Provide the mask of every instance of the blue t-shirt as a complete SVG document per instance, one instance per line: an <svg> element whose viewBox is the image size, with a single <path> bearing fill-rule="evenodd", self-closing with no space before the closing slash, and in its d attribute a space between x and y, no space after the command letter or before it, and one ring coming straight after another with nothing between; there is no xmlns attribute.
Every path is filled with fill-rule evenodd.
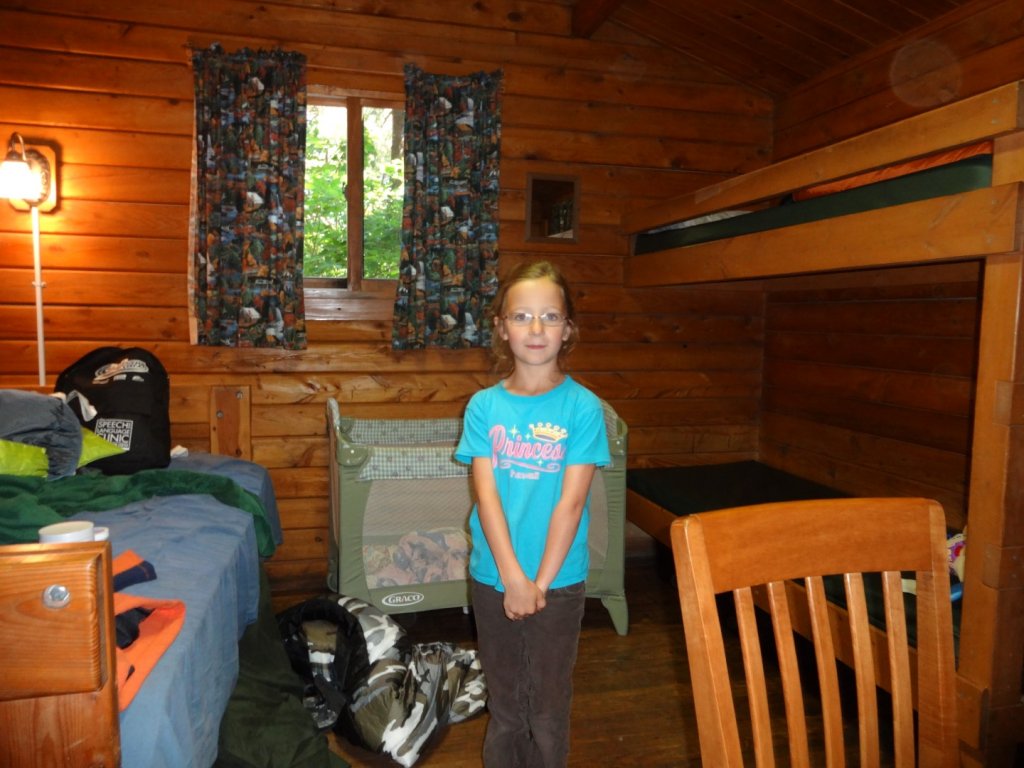
<svg viewBox="0 0 1024 768"><path fill-rule="evenodd" d="M557 387L541 395L522 396L509 393L501 383L476 393L470 401L465 414L463 433L455 453L459 461L471 463L474 457L486 457L490 459L514 551L525 574L532 579L536 577L547 540L550 518L561 495L566 466L584 464L609 465L610 459L602 404L594 394L567 376ZM577 533L551 589L563 587L586 580L589 564L587 541L590 500L589 493ZM470 517L470 530L473 540L469 569L473 579L503 591L496 564L481 526L478 509L475 504Z"/></svg>

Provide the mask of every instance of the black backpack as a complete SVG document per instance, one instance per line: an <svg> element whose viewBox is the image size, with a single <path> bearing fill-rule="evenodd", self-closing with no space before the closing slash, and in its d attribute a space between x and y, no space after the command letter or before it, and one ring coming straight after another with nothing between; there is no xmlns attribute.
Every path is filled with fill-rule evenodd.
<svg viewBox="0 0 1024 768"><path fill-rule="evenodd" d="M306 684L304 702L321 730L335 729L341 732L354 742L361 744L361 740L351 724L351 715L347 709L354 691L366 682L370 667L365 639L359 620L334 599L322 595L289 608L277 615L278 628L292 669ZM319 644L310 636L310 624L327 625L329 630Z"/></svg>
<svg viewBox="0 0 1024 768"><path fill-rule="evenodd" d="M123 453L98 460L90 464L106 474L130 474L142 469L166 467L170 461L169 379L163 364L149 351L139 347L124 348L109 346L92 350L62 372L56 382L55 391L64 393L82 425L108 441L124 449Z"/></svg>

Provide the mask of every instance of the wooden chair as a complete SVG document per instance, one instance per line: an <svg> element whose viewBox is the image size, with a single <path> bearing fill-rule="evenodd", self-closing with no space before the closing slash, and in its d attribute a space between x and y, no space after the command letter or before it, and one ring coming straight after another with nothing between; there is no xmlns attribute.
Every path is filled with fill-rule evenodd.
<svg viewBox="0 0 1024 768"><path fill-rule="evenodd" d="M944 513L939 503L921 498L860 498L774 503L709 512L680 518L672 524L671 534L703 764L718 767L743 765L738 725L715 595L732 591L735 603L753 736L753 752L758 766L774 766L774 749L762 653L756 625L754 587L762 584L764 604L769 606L783 692L791 765L810 766L806 717L792 624L792 600L805 590L821 692L824 751L829 766L844 766L843 720L834 643L852 643L861 765L878 765L880 747L875 672L888 668L892 697L895 766L952 766L958 764L955 712L955 670ZM872 658L863 573L882 574L889 658ZM842 574L849 617L848 631L830 623L822 575ZM911 667L900 571L916 571L916 679ZM917 759L915 763L915 703L918 714ZM795 579L802 579L805 589L789 589Z"/></svg>

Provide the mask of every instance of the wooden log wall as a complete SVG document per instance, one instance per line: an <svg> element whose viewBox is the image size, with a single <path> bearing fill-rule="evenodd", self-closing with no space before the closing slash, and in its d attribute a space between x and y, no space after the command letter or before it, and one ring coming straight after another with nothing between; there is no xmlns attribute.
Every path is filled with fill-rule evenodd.
<svg viewBox="0 0 1024 768"><path fill-rule="evenodd" d="M908 36L854 58L803 85L777 104L773 158L777 160L831 143L965 97L981 93L1002 84L1024 78L1024 5L1018 0L984 0L963 5Z"/></svg>
<svg viewBox="0 0 1024 768"><path fill-rule="evenodd" d="M766 287L764 375L759 452L761 460L858 495L925 496L942 502L950 525L959 529L966 523L967 487L970 462L980 303L980 262L969 262L902 268L770 281Z"/></svg>
<svg viewBox="0 0 1024 768"><path fill-rule="evenodd" d="M392 4L394 11L369 2L210 0L204 3L169 3L152 0L33 0L0 6L0 140L19 130L27 139L59 145L61 208L41 219L48 382L84 353L101 344L142 345L154 351L169 370L178 399L172 405L175 441L194 448L212 447L210 389L227 398L243 390L252 419L249 455L270 468L282 511L286 542L269 564L277 602L324 588L328 486L324 401L334 395L349 414L391 418L458 415L472 392L493 381L485 351L391 353L388 294L349 296L335 307L319 302L305 352L190 347L186 319L186 276L192 118L190 49L218 42L227 50L281 46L308 55L310 84L366 97L403 97L402 65L412 61L434 73L503 69L505 77L500 209L502 268L539 254L559 262L578 291L583 341L572 362L575 374L616 406L631 427L631 461L638 464L706 460L713 455L752 456L756 450L762 328L760 295L748 290L624 290L621 275L629 244L618 229L621 210L705 185L766 163L770 153L772 104L766 99L690 62L629 37L590 41L571 38L571 4L560 0L500 0L482 5L449 0ZM34 386L36 365L30 217L0 204L0 386ZM526 176L529 172L579 176L581 228L576 244L528 243L524 238Z"/></svg>

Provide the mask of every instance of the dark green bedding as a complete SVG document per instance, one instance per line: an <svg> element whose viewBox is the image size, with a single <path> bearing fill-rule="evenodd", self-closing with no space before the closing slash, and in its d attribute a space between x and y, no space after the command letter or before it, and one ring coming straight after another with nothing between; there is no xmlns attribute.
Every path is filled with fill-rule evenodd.
<svg viewBox="0 0 1024 768"><path fill-rule="evenodd" d="M709 465L629 469L627 473L627 487L678 516L732 507L792 500L841 497L849 495L824 485L791 474L759 462L753 460Z"/></svg>
<svg viewBox="0 0 1024 768"><path fill-rule="evenodd" d="M992 175L990 154L984 154L888 180L825 196L764 209L727 219L687 227L637 235L633 253L642 254L722 239L855 213L898 205L990 186Z"/></svg>
<svg viewBox="0 0 1024 768"><path fill-rule="evenodd" d="M265 571L261 569L261 598L257 621L248 627L239 644L239 678L220 725L218 752L215 768L346 768L349 763L330 751L326 735L320 732L303 702L304 683L292 669L271 607L269 583Z"/></svg>
<svg viewBox="0 0 1024 768"><path fill-rule="evenodd" d="M98 512L117 508L153 497L192 494L208 494L225 504L253 514L259 554L265 557L272 555L275 549L271 527L259 498L225 476L182 470L150 469L127 475L84 474L53 480L35 477L0 475L0 544L37 542L39 528L81 512Z"/></svg>

